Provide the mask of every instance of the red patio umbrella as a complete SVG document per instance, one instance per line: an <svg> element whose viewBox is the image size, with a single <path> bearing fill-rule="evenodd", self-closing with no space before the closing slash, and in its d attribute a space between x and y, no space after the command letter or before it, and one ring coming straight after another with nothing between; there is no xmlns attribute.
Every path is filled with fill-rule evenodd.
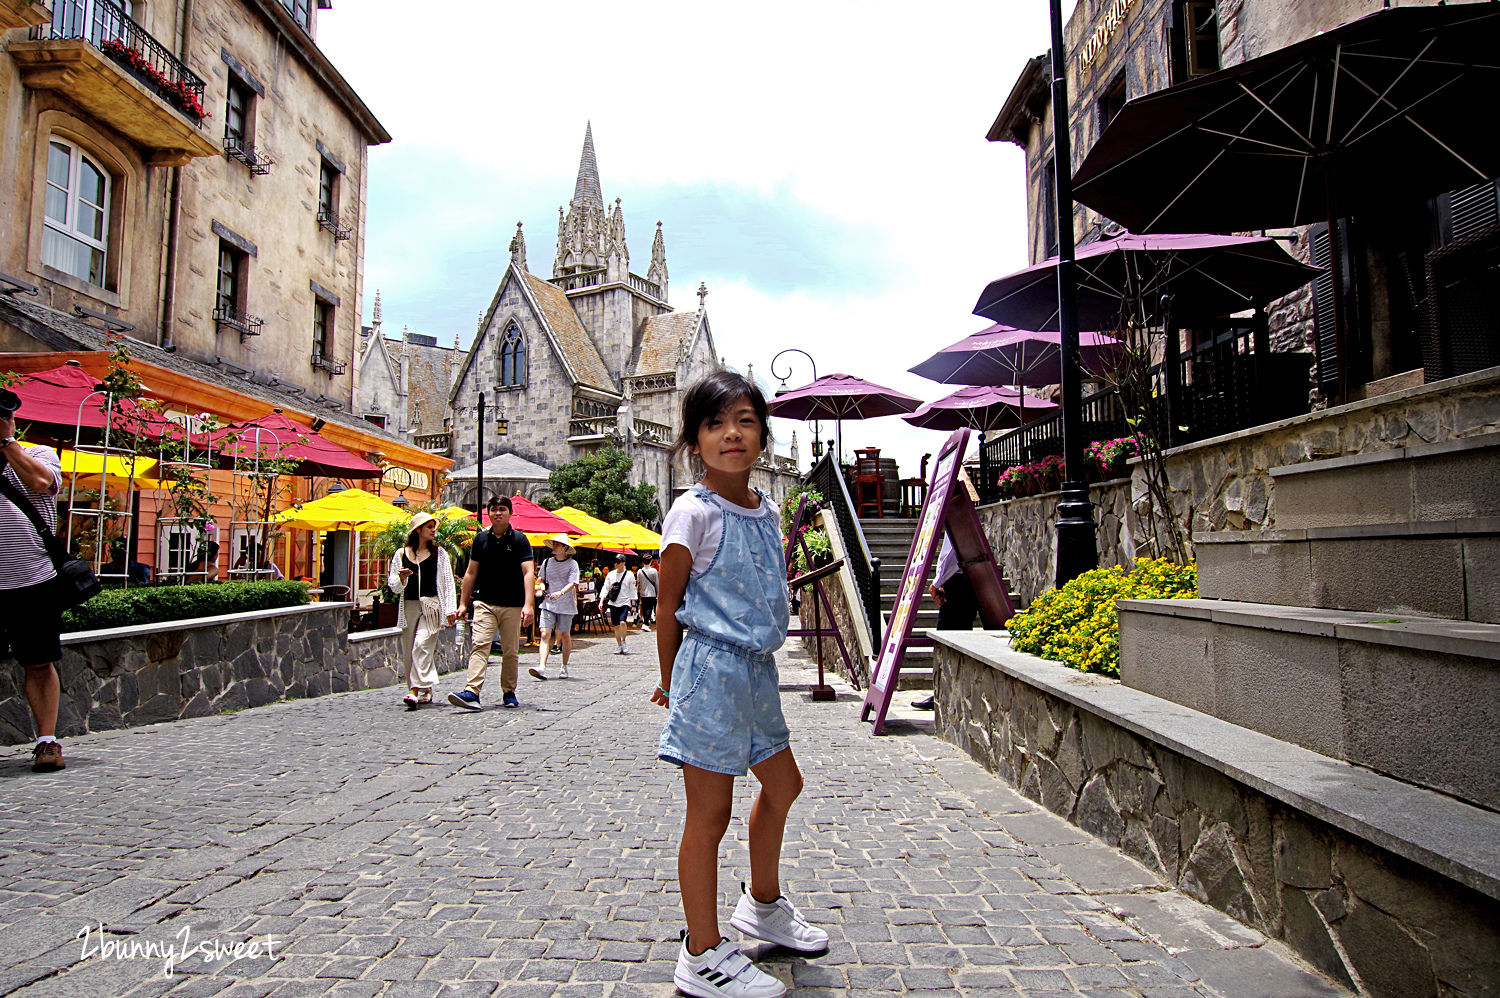
<svg viewBox="0 0 1500 998"><path fill-rule="evenodd" d="M292 475L346 478L380 478L383 474L382 469L278 411L255 419L232 424L215 432L213 438L215 445L227 459L249 459L257 455L271 459L297 461Z"/></svg>
<svg viewBox="0 0 1500 998"><path fill-rule="evenodd" d="M771 415L805 421L830 418L836 422L838 443L837 448L841 453L841 422L843 418L862 419L909 413L921 407L921 401L906 394L841 373L834 373L819 378L802 387L779 395L768 404Z"/></svg>
<svg viewBox="0 0 1500 998"><path fill-rule="evenodd" d="M1128 232L1094 241L1078 248L1076 258L1078 322L1087 329L1123 329L1122 319L1133 317L1146 325L1156 315L1161 296L1172 294L1174 311L1181 315L1218 316L1246 310L1286 294L1314 279L1320 271L1295 260L1271 238L1206 234L1139 235ZM985 318L1026 329L1054 330L1058 328L1057 257L1052 257L988 284L973 311Z"/></svg>
<svg viewBox="0 0 1500 998"><path fill-rule="evenodd" d="M63 428L102 430L105 425L104 407L106 396L94 375L73 363L29 374L13 389L22 403L16 414L18 419ZM180 426L134 399L120 399L115 405L112 429L156 441L173 428ZM206 442L195 438L194 445Z"/></svg>
<svg viewBox="0 0 1500 998"><path fill-rule="evenodd" d="M509 525L525 533L570 533L576 535L584 535L590 532L571 523L565 519L518 494L509 497L513 508Z"/></svg>
<svg viewBox="0 0 1500 998"><path fill-rule="evenodd" d="M1028 396L1022 391L1002 387L966 386L943 398L926 404L912 414L901 417L908 423L923 428L950 431L966 427L980 431L1014 428L1057 410L1058 406L1042 399Z"/></svg>
<svg viewBox="0 0 1500 998"><path fill-rule="evenodd" d="M944 383L990 386L1011 385L1016 387L1058 384L1061 380L1060 333L1025 330L998 323L947 347L910 369L913 373ZM1096 333L1079 333L1079 360L1081 371L1094 376L1102 376L1125 362L1129 356L1125 346L1115 338Z"/></svg>

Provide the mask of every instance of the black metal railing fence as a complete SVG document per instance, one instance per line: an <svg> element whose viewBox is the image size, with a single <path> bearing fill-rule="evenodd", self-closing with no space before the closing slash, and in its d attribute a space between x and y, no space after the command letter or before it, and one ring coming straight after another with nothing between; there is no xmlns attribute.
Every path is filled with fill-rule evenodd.
<svg viewBox="0 0 1500 998"><path fill-rule="evenodd" d="M880 560L872 556L856 515L855 509L832 451L828 451L809 471L802 481L824 496L825 507L833 511L861 599L874 645L877 650L882 642L880 594Z"/></svg>

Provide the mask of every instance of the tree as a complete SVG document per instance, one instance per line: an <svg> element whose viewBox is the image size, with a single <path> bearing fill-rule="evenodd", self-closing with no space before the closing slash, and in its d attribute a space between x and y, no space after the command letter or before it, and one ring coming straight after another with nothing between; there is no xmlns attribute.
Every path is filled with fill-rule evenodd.
<svg viewBox="0 0 1500 998"><path fill-rule="evenodd" d="M645 483L630 485L628 479L633 460L619 448L610 446L601 449L559 467L549 475L550 495L543 498L542 505L550 510L569 505L608 522L626 519L644 525L658 521L662 514L657 503L655 486Z"/></svg>

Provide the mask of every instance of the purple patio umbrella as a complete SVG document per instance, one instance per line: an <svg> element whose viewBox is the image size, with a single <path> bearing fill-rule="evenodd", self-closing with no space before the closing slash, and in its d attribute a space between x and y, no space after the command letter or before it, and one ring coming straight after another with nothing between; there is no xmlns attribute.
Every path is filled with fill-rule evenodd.
<svg viewBox="0 0 1500 998"><path fill-rule="evenodd" d="M1216 316L1246 310L1283 295L1311 281L1320 271L1296 261L1270 238L1205 234L1140 235L1126 232L1078 247L1076 264L1079 325L1093 329L1119 329L1123 318L1134 317L1145 326L1156 313L1162 294L1172 294L1177 314ZM982 317L1027 329L1057 330L1058 324L1056 256L989 283L973 311Z"/></svg>
<svg viewBox="0 0 1500 998"><path fill-rule="evenodd" d="M909 370L924 377L944 383L989 386L1011 385L1016 387L1058 384L1061 380L1060 333L1025 330L998 323L946 347ZM1118 339L1096 333L1079 333L1079 365L1085 375L1102 376L1128 360L1128 351Z"/></svg>
<svg viewBox="0 0 1500 998"><path fill-rule="evenodd" d="M941 399L927 403L915 412L901 418L917 427L949 431L965 427L982 431L1014 428L1057 410L1058 406L1042 399L1028 396L1022 391L1004 387L966 386Z"/></svg>
<svg viewBox="0 0 1500 998"><path fill-rule="evenodd" d="M834 373L819 378L800 388L782 394L770 401L768 408L773 416L800 420L831 419L836 422L838 444L835 459L841 456L841 421L846 418L863 419L910 413L922 406L921 401L903 393L841 373Z"/></svg>

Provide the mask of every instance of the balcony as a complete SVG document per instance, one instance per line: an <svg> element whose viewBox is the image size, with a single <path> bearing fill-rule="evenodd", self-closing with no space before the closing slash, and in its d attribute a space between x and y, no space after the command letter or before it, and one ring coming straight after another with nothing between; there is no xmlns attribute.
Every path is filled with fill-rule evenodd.
<svg viewBox="0 0 1500 998"><path fill-rule="evenodd" d="M346 223L334 212L328 209L318 210L317 221L320 227L331 233L335 241L341 241L349 239L353 232L353 225Z"/></svg>
<svg viewBox="0 0 1500 998"><path fill-rule="evenodd" d="M324 371L332 377L342 375L347 369L347 362L339 361L323 354L321 349L315 348L311 356L311 366L316 370Z"/></svg>
<svg viewBox="0 0 1500 998"><path fill-rule="evenodd" d="M451 431L445 431L437 433L414 435L414 442L416 446L424 451L442 454L447 454L451 444Z"/></svg>
<svg viewBox="0 0 1500 998"><path fill-rule="evenodd" d="M219 150L202 130L204 82L112 0L56 0L50 22L32 28L27 40L12 42L6 50L17 64L24 85L34 90L53 90L151 152L146 161L153 166L181 166L196 157L217 155ZM18 0L0 0L8 12L15 9Z"/></svg>
<svg viewBox="0 0 1500 998"><path fill-rule="evenodd" d="M248 144L242 136L237 136L226 131L224 138L224 153L245 165L252 175L267 175L275 162L269 155L257 152L253 145Z"/></svg>
<svg viewBox="0 0 1500 998"><path fill-rule="evenodd" d="M51 13L46 3L29 0L0 0L0 30L41 25L49 23L51 19Z"/></svg>
<svg viewBox="0 0 1500 998"><path fill-rule="evenodd" d="M213 311L213 319L219 329L228 329L238 332L242 340L247 336L260 335L265 320L228 305L221 305Z"/></svg>

